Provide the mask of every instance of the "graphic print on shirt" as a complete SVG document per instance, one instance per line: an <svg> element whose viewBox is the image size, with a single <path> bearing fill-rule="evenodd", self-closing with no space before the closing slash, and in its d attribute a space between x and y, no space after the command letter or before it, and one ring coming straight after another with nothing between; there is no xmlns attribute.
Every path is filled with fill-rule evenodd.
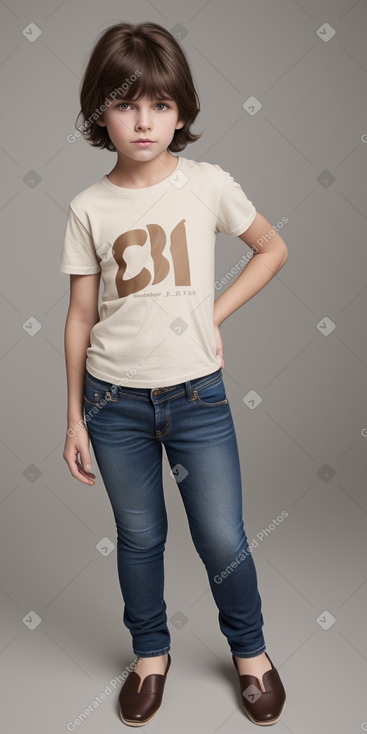
<svg viewBox="0 0 367 734"><path fill-rule="evenodd" d="M117 291L120 298L133 294L143 289L151 282L152 273L145 267L136 275L128 279L123 279L127 266L124 254L127 248L131 246L143 246L147 240L147 233L142 229L129 230L118 236L113 245L112 250L114 258L118 265L118 269L115 280ZM185 224L186 219L182 219L174 228L170 235L170 250L172 257L175 282L175 286L191 285L191 280ZM167 258L162 254L166 244L166 233L160 225L152 223L146 225L149 234L151 255L154 269L151 286L164 281L170 270L170 264Z"/></svg>

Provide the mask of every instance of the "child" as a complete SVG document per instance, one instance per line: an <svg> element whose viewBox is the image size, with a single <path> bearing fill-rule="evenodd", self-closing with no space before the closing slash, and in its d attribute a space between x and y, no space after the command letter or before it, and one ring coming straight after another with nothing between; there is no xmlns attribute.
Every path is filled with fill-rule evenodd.
<svg viewBox="0 0 367 734"><path fill-rule="evenodd" d="M287 260L287 246L230 175L218 165L173 155L200 137L189 130L201 108L183 48L166 29L149 21L134 25L122 22L105 30L91 53L80 91L83 134L92 145L118 153L114 169L70 201L60 269L70 275L70 303L65 326L65 349L68 395L68 427L63 456L73 477L85 484L94 486L89 439L113 510L117 531L117 567L124 604L123 622L130 632L139 672L130 672L119 694L120 716L127 725L141 726L150 721L160 708L166 679L171 663L164 588L163 558L167 531L167 519L162 482L163 445L182 497L193 542L206 568L222 634L226 636L238 674L243 708L252 721L263 726L280 720L286 695L279 675L265 649L262 612L255 567L243 526L240 463L233 420L223 380L224 363L220 324L271 280ZM214 246L217 232L240 237L255 253L234 283L214 301ZM105 286L99 311L98 299L101 274Z"/></svg>

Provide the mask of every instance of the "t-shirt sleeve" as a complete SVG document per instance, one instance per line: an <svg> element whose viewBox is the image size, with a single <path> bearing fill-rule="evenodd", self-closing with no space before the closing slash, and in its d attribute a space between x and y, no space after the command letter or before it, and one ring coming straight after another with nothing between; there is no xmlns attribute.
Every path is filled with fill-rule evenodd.
<svg viewBox="0 0 367 734"><path fill-rule="evenodd" d="M69 205L61 258L59 268L61 272L72 274L93 274L100 271L99 259L96 253L91 234L75 213L70 205Z"/></svg>
<svg viewBox="0 0 367 734"><path fill-rule="evenodd" d="M238 182L236 182L231 174L225 171L218 166L222 174L222 180L221 191L218 203L217 211L216 232L219 233L223 232L231 236L237 236L246 231L256 217L256 209L252 201L250 201Z"/></svg>

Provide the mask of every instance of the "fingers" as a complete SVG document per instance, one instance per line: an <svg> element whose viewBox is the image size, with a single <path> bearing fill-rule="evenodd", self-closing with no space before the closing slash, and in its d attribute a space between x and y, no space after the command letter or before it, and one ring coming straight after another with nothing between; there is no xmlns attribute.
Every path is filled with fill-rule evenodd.
<svg viewBox="0 0 367 734"><path fill-rule="evenodd" d="M76 473L72 472L73 476L83 483L91 485L95 485L95 475L93 472L89 471L77 460L75 461Z"/></svg>
<svg viewBox="0 0 367 734"><path fill-rule="evenodd" d="M71 456L63 455L65 460L73 477L77 479L84 484L93 485L95 484L95 474L85 469L78 459L76 455Z"/></svg>
<svg viewBox="0 0 367 734"><path fill-rule="evenodd" d="M88 449L83 447L80 451L81 465L83 467L86 472L90 473L91 468L92 470L92 465L90 453Z"/></svg>
<svg viewBox="0 0 367 734"><path fill-rule="evenodd" d="M95 484L95 474L91 471L92 467L91 456L90 456L88 439L82 441L81 436L77 439L67 436L63 456L73 477L84 484L93 485Z"/></svg>
<svg viewBox="0 0 367 734"><path fill-rule="evenodd" d="M225 365L224 361L223 352L224 347L223 345L223 341L220 332L219 326L216 324L214 324L215 335L216 347L216 352L220 357L221 362L221 366L223 369Z"/></svg>
<svg viewBox="0 0 367 734"><path fill-rule="evenodd" d="M217 347L217 353L220 357L221 362L221 366L223 369L225 365L224 361L223 352L223 347L219 347L218 349Z"/></svg>

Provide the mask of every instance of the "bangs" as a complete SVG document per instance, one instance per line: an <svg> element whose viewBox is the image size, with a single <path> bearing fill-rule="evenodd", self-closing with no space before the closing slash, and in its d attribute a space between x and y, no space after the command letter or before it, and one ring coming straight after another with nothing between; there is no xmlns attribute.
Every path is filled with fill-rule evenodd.
<svg viewBox="0 0 367 734"><path fill-rule="evenodd" d="M174 36L165 28L151 22L136 24L120 23L107 29L98 40L89 59L80 90L80 98L81 108L75 123L77 128L79 115L83 120L82 135L95 147L116 152L116 148L109 137L107 127L100 124L98 119L115 100L135 101L145 97L151 100L161 101L171 99L176 103L180 120L184 121L183 127L176 129L168 150L174 153L183 150L187 144L198 140L201 135L191 132L190 127L194 122L200 109L200 104L186 56Z"/></svg>
<svg viewBox="0 0 367 734"><path fill-rule="evenodd" d="M165 65L156 55L153 50L144 49L144 54L133 54L127 63L125 54L122 64L118 64L118 59L114 60L113 69L109 69L107 86L103 91L105 97L115 96L112 98L138 100L145 96L156 99L171 98L178 103L179 95L179 90L169 64Z"/></svg>

